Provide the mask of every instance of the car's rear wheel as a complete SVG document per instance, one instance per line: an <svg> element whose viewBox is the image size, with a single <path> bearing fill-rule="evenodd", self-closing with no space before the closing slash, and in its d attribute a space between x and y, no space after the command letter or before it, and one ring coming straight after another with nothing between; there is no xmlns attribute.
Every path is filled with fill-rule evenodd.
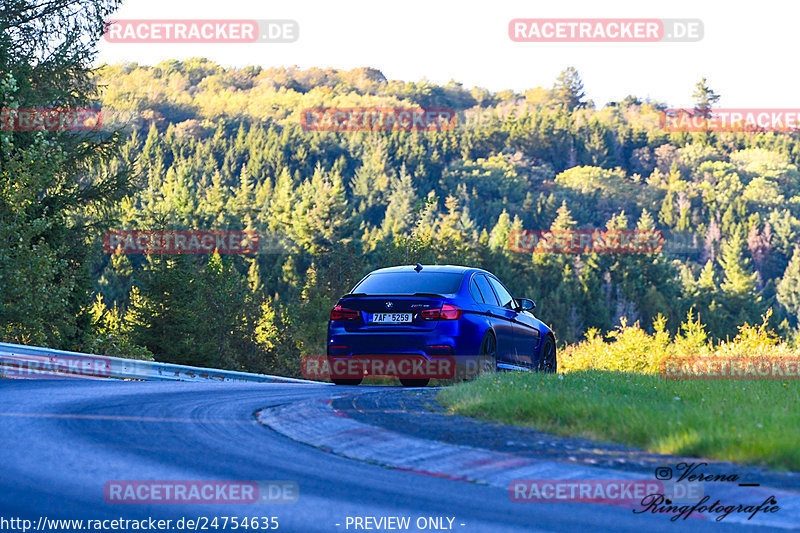
<svg viewBox="0 0 800 533"><path fill-rule="evenodd" d="M548 334L545 339L541 351L540 356L535 369L536 371L546 373L557 373L557 359L555 342L552 336Z"/></svg>
<svg viewBox="0 0 800 533"><path fill-rule="evenodd" d="M331 359L328 355L328 365L330 369L330 379L334 384L339 385L357 386L362 383L363 378L354 378L352 373L342 372L342 369L336 364L337 360Z"/></svg>
<svg viewBox="0 0 800 533"><path fill-rule="evenodd" d="M479 374L492 372L493 373L497 371L497 360L496 356L497 352L497 345L495 336L491 331L487 331L482 341L480 350L479 365Z"/></svg>
<svg viewBox="0 0 800 533"><path fill-rule="evenodd" d="M430 379L412 379L400 378L401 384L405 387L424 387L428 385Z"/></svg>

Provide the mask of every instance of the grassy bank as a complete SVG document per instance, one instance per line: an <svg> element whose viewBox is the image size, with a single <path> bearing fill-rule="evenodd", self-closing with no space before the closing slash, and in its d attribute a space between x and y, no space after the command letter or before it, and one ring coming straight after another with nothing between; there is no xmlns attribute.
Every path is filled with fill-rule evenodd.
<svg viewBox="0 0 800 533"><path fill-rule="evenodd" d="M595 370L587 370L554 375L512 373L488 376L443 390L438 400L457 414L531 427L556 434L623 443L657 452L712 458L767 465L781 469L800 470L800 448L797 443L800 430L800 387L796 381L667 381L658 376Z"/></svg>
<svg viewBox="0 0 800 533"><path fill-rule="evenodd" d="M616 331L610 343L591 335L587 340L564 351L559 358L563 362L561 373L556 375L513 373L490 375L440 391L439 401L454 413L533 428L552 433L621 443L658 452L768 465L780 469L800 471L800 448L797 443L800 436L800 383L795 380L667 380L658 375L658 366L666 355L685 354L687 345L693 345L697 353L716 356L773 355L784 357L793 353L792 349L778 342L762 327L744 327L735 341L715 346L705 344L697 328L688 336L672 339L662 333L650 335L634 326Z"/></svg>

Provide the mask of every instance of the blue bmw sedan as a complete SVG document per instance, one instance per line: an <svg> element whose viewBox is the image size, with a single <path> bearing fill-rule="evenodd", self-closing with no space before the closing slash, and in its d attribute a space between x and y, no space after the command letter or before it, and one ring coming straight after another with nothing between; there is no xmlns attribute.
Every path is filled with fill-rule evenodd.
<svg viewBox="0 0 800 533"><path fill-rule="evenodd" d="M379 269L368 274L347 294L342 297L331 311L327 339L327 357L331 369L342 368L350 361L359 358L369 358L389 363L396 357L415 359L414 368L431 368L432 361L446 359L455 362L457 368L452 377L467 376L469 367L478 372L502 369L555 372L557 368L555 338L552 330L532 314L535 304L528 298L514 298L501 281L491 273L481 269L449 265L427 266L417 265ZM403 386L426 386L431 377L443 377L423 372L397 374ZM358 385L364 375L332 371L331 379L336 384Z"/></svg>

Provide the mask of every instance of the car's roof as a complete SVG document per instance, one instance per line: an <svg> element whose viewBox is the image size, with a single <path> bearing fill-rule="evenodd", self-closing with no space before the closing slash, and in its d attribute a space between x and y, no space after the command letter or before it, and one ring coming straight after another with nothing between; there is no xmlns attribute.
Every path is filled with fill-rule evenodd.
<svg viewBox="0 0 800 533"><path fill-rule="evenodd" d="M486 272L486 271L478 268L455 265L419 265L422 266L422 273L431 272L464 273L469 272ZM371 273L374 273L406 272L415 270L416 265L403 265L401 266L389 267L376 270Z"/></svg>

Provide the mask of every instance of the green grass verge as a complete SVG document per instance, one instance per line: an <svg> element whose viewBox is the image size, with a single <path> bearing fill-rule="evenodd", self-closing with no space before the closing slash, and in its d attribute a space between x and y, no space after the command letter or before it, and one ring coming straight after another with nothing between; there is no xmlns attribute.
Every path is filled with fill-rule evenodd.
<svg viewBox="0 0 800 533"><path fill-rule="evenodd" d="M459 384L441 391L437 400L452 412L482 419L529 427L554 434L621 443L656 452L766 465L781 470L800 470L800 383L794 381L758 380L664 380L661 376L596 370L584 370L555 375L516 373L485 375L474 381Z"/></svg>

